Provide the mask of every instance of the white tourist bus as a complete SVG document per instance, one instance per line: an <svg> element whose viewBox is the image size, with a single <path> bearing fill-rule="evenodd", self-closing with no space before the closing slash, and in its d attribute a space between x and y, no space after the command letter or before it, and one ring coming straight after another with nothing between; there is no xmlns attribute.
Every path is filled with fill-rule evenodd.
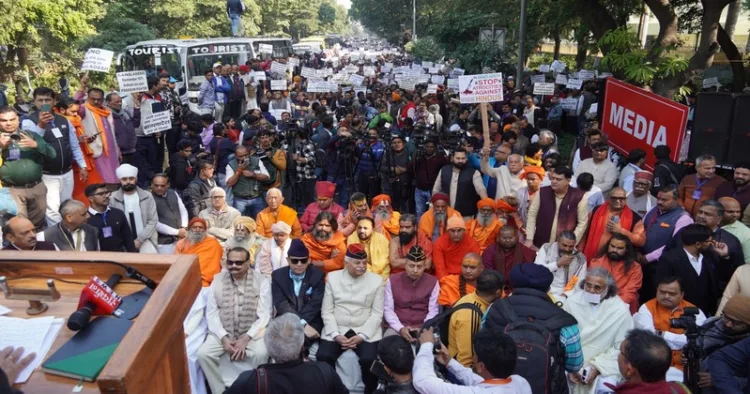
<svg viewBox="0 0 750 394"><path fill-rule="evenodd" d="M273 37L254 37L250 38L217 38L195 39L164 39L144 41L126 47L125 51L119 55L117 62L119 71L147 70L147 75L157 75L157 70L164 69L178 81L176 85L182 99L187 102L191 110L198 113L198 97L200 86L204 79L204 72L218 62L225 64L243 64L247 61L253 59L286 58L292 54L292 44L290 39ZM271 53L265 52L261 54L261 44L265 48L271 48Z"/></svg>

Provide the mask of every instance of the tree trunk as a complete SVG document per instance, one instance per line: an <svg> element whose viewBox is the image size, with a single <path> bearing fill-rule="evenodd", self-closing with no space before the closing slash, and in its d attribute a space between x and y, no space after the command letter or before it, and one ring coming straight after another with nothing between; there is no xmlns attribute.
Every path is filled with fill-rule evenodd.
<svg viewBox="0 0 750 394"><path fill-rule="evenodd" d="M733 92L741 92L745 86L745 71L742 56L738 50L737 47L726 30L719 24L717 37L719 45L720 44L729 61L733 75Z"/></svg>
<svg viewBox="0 0 750 394"><path fill-rule="evenodd" d="M723 26L729 39L729 40L733 40L735 30L741 10L741 5L740 0L734 0L729 4L728 9L727 15Z"/></svg>
<svg viewBox="0 0 750 394"><path fill-rule="evenodd" d="M553 33L554 44L553 57L554 60L559 60L560 54L561 42L561 38L560 31L556 29Z"/></svg>
<svg viewBox="0 0 750 394"><path fill-rule="evenodd" d="M587 40L588 38L588 31L587 33L580 38L577 42L577 51L575 59L576 61L576 68L580 70L583 68L586 60L589 45Z"/></svg>
<svg viewBox="0 0 750 394"><path fill-rule="evenodd" d="M625 24L619 24L599 0L576 0L577 10L584 24L588 26L595 40L601 39L606 33L619 27L625 26ZM607 45L599 48L605 56L610 49Z"/></svg>
<svg viewBox="0 0 750 394"><path fill-rule="evenodd" d="M679 43L678 31L678 18L669 0L644 0L647 5L659 22L659 32L654 43L649 53L649 58L653 61L659 58L659 57L668 46Z"/></svg>

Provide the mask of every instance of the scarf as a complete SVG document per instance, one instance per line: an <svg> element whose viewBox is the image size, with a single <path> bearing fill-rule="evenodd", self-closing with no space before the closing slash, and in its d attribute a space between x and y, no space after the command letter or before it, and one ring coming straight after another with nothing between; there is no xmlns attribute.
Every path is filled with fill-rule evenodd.
<svg viewBox="0 0 750 394"><path fill-rule="evenodd" d="M524 156L524 161L526 166L533 166L542 167L542 159L538 160L528 156Z"/></svg>
<svg viewBox="0 0 750 394"><path fill-rule="evenodd" d="M495 244L494 266L497 271L503 274L505 278L509 278L510 271L515 264L519 264L523 262L523 252L520 243L517 243L513 252L513 260L512 264L508 267L505 256L505 252L499 244Z"/></svg>
<svg viewBox="0 0 750 394"><path fill-rule="evenodd" d="M229 272L224 272L221 281L221 286L217 286L214 291L218 302L220 319L222 325L232 340L236 340L248 331L257 318L257 310L259 299L259 287L260 282L255 277L256 273L252 270L248 270L247 274L241 280L235 280ZM242 298L238 300L235 293L240 292L239 288L241 288ZM239 312L235 315L236 308Z"/></svg>
<svg viewBox="0 0 750 394"><path fill-rule="evenodd" d="M85 136L85 131L83 126L81 117L77 114L70 116L65 115L61 112L55 108L55 112L60 115L65 117L71 124L74 128L77 137ZM93 156L93 151L89 145L85 143L79 143L81 148L84 153L84 158L86 165L87 169L91 170L91 169L95 168L95 162Z"/></svg>
<svg viewBox="0 0 750 394"><path fill-rule="evenodd" d="M98 108L94 106L87 102L84 107L95 116L95 120L97 128L100 133L98 135L101 141L103 153L107 158L109 156L108 151L108 147L106 134L106 130L103 123L102 118L107 118L111 115L111 111L107 108Z"/></svg>
<svg viewBox="0 0 750 394"><path fill-rule="evenodd" d="M597 255L599 247L599 240L604 233L607 232L607 227L609 211L609 202L606 202L601 206L597 208L592 217L588 230L588 235L593 235L593 239L589 239L589 236L585 237L586 243L583 252L586 257L589 261ZM626 205L620 215L620 226L625 229L631 229L633 222L633 213Z"/></svg>

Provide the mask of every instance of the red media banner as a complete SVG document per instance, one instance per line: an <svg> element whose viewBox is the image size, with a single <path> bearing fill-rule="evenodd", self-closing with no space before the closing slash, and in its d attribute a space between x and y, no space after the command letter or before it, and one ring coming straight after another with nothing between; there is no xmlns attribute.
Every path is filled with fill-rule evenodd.
<svg viewBox="0 0 750 394"><path fill-rule="evenodd" d="M639 148L645 151L647 155L646 167L653 170L655 160L653 154L653 148L659 145L666 145L670 147L673 160L678 161L680 150L686 129L689 107L637 87L609 77L607 82L602 112L602 121L601 130L608 135L610 145L622 154L627 155L631 150Z"/></svg>

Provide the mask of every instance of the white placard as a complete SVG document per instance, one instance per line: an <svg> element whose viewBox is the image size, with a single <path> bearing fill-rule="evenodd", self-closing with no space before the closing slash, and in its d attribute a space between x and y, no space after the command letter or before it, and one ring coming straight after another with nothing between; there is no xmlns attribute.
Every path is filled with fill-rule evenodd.
<svg viewBox="0 0 750 394"><path fill-rule="evenodd" d="M363 72L365 76L375 76L376 72L375 67L371 66L366 66L363 68Z"/></svg>
<svg viewBox="0 0 750 394"><path fill-rule="evenodd" d="M431 76L429 75L420 75L415 79L417 84L420 84L429 83Z"/></svg>
<svg viewBox="0 0 750 394"><path fill-rule="evenodd" d="M447 80L447 88L450 89L454 90L458 90L459 86L458 79L456 78L450 78L448 79Z"/></svg>
<svg viewBox="0 0 750 394"><path fill-rule="evenodd" d="M356 73L359 71L359 67L354 65L349 65L344 68L344 69L346 72L352 74L352 73Z"/></svg>
<svg viewBox="0 0 750 394"><path fill-rule="evenodd" d="M440 71L440 69L436 67L432 67L428 69L428 73L433 74L438 74Z"/></svg>
<svg viewBox="0 0 750 394"><path fill-rule="evenodd" d="M422 68L422 66L420 64L412 63L411 68L413 70L421 70Z"/></svg>
<svg viewBox="0 0 750 394"><path fill-rule="evenodd" d="M259 46L258 52L261 54L272 54L273 50L273 46L270 44L264 44L260 43Z"/></svg>
<svg viewBox="0 0 750 394"><path fill-rule="evenodd" d="M309 78L313 78L317 77L317 74L315 69L307 67L302 67L301 74L302 77Z"/></svg>
<svg viewBox="0 0 750 394"><path fill-rule="evenodd" d="M267 80L267 77L265 72L263 71L255 71L254 74L254 79L257 81L263 81Z"/></svg>
<svg viewBox="0 0 750 394"><path fill-rule="evenodd" d="M592 114L596 114L598 111L598 103L592 103L588 111L586 112Z"/></svg>
<svg viewBox="0 0 750 394"><path fill-rule="evenodd" d="M441 75L432 75L431 78L430 77L432 83L436 84L441 85L444 83L445 79L445 77Z"/></svg>
<svg viewBox="0 0 750 394"><path fill-rule="evenodd" d="M330 87L329 82L323 81L308 81L307 86L307 92L312 93L325 93L330 91Z"/></svg>
<svg viewBox="0 0 750 394"><path fill-rule="evenodd" d="M145 70L138 71L134 71L120 72L116 74L120 93L126 93L143 92L148 91L147 79Z"/></svg>
<svg viewBox="0 0 750 394"><path fill-rule="evenodd" d="M394 64L390 62L387 62L383 65L386 67L390 69L393 69L394 65Z"/></svg>
<svg viewBox="0 0 750 394"><path fill-rule="evenodd" d="M300 59L292 57L288 58L288 64L295 66L295 67L300 65Z"/></svg>
<svg viewBox="0 0 750 394"><path fill-rule="evenodd" d="M284 64L276 61L273 61L270 68L271 73L275 73L281 75L285 75L286 72L288 67Z"/></svg>
<svg viewBox="0 0 750 394"><path fill-rule="evenodd" d="M479 103L483 102L487 103L501 101L503 100L503 82L502 73L495 73L491 74L481 74L477 75L459 76L459 88L460 100L462 104Z"/></svg>
<svg viewBox="0 0 750 394"><path fill-rule="evenodd" d="M356 74L352 74L351 76L350 74L348 81L353 83L356 86L361 86L364 81L364 76Z"/></svg>
<svg viewBox="0 0 750 394"><path fill-rule="evenodd" d="M429 84L427 89L427 93L430 94L437 94L438 86L437 84Z"/></svg>
<svg viewBox="0 0 750 394"><path fill-rule="evenodd" d="M114 53L113 51L106 50L102 49L92 48L86 52L81 69L83 71L88 70L102 72L109 72Z"/></svg>
<svg viewBox="0 0 750 394"><path fill-rule="evenodd" d="M381 66L380 71L382 72L380 73L385 73L385 74L389 73L392 69L392 68L385 66Z"/></svg>
<svg viewBox="0 0 750 394"><path fill-rule="evenodd" d="M415 90L416 85L416 81L413 79L404 79L400 81L399 82L399 87L403 89L408 91L412 91Z"/></svg>
<svg viewBox="0 0 750 394"><path fill-rule="evenodd" d="M582 69L583 70L579 70L578 75L579 79L583 80L583 81L596 79L593 71Z"/></svg>
<svg viewBox="0 0 750 394"><path fill-rule="evenodd" d="M562 100L561 101L561 105L564 110L576 110L578 105L578 99L576 98L566 98Z"/></svg>
<svg viewBox="0 0 750 394"><path fill-rule="evenodd" d="M540 83L544 83L545 81L545 75L543 74L535 74L537 75L533 75L530 77L532 85L533 84Z"/></svg>
<svg viewBox="0 0 750 394"><path fill-rule="evenodd" d="M452 74L459 76L461 76L465 74L465 70L460 68L454 68L452 72Z"/></svg>
<svg viewBox="0 0 750 394"><path fill-rule="evenodd" d="M563 74L559 74L556 76L555 83L556 84L563 85L567 85L568 81L567 76Z"/></svg>
<svg viewBox="0 0 750 394"><path fill-rule="evenodd" d="M271 80L271 90L274 91L283 91L287 89L287 84L286 80Z"/></svg>
<svg viewBox="0 0 750 394"><path fill-rule="evenodd" d="M577 79L569 78L567 83L566 88L571 89L575 89L580 90L582 86L583 81L579 79Z"/></svg>
<svg viewBox="0 0 750 394"><path fill-rule="evenodd" d="M719 82L717 77L709 77L711 78L707 78L703 79L703 82L702 87L705 88L714 87L719 87L721 86Z"/></svg>
<svg viewBox="0 0 750 394"><path fill-rule="evenodd" d="M171 117L169 111L162 111L160 112L152 113L141 119L141 125L144 134L149 135L163 131L172 129Z"/></svg>
<svg viewBox="0 0 750 394"><path fill-rule="evenodd" d="M550 65L546 64L541 64L539 68L539 71L543 73L546 73L550 71Z"/></svg>
<svg viewBox="0 0 750 394"><path fill-rule="evenodd" d="M558 60L554 60L551 65L550 68L554 71L560 73L564 71L566 67L566 64L563 62Z"/></svg>
<svg viewBox="0 0 750 394"><path fill-rule="evenodd" d="M422 68L429 69L434 67L434 63L432 62L423 61L422 64Z"/></svg>
<svg viewBox="0 0 750 394"><path fill-rule="evenodd" d="M555 90L555 84L553 83L548 83L544 82L546 83L536 83L534 84L533 93L535 95L553 95Z"/></svg>
<svg viewBox="0 0 750 394"><path fill-rule="evenodd" d="M601 79L602 79L613 76L612 75L612 73L608 72L602 72L598 74L598 78Z"/></svg>
<svg viewBox="0 0 750 394"><path fill-rule="evenodd" d="M364 87L354 87L354 96L357 97L360 92L366 95L366 90L368 90Z"/></svg>

